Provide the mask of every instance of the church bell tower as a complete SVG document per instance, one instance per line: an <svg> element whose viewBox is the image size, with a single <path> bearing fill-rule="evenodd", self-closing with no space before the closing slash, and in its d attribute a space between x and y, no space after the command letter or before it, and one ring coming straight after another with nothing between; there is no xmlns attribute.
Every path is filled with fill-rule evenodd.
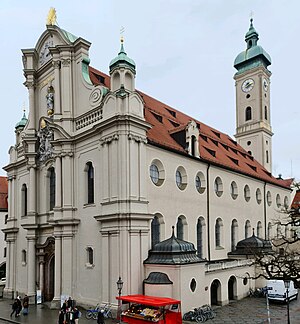
<svg viewBox="0 0 300 324"><path fill-rule="evenodd" d="M271 63L271 57L258 43L259 36L253 25L253 19L251 19L249 31L245 34L245 41L247 45L246 50L240 53L236 58L234 62L234 66L237 70L234 76L236 89L236 132L235 136L238 143L247 151L270 172L272 172L272 134L270 115L270 79L271 73L267 68Z"/></svg>

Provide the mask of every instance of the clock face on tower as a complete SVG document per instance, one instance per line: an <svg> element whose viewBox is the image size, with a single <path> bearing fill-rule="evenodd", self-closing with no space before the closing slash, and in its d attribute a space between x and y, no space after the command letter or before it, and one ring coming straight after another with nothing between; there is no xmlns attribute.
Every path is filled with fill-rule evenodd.
<svg viewBox="0 0 300 324"><path fill-rule="evenodd" d="M265 79L263 79L263 88L266 92L268 89L268 81Z"/></svg>
<svg viewBox="0 0 300 324"><path fill-rule="evenodd" d="M49 40L45 41L45 43L44 43L40 53L39 60L40 64L42 65L44 64L51 59L51 55L49 49L49 47L53 47L53 40Z"/></svg>
<svg viewBox="0 0 300 324"><path fill-rule="evenodd" d="M253 89L254 85L254 80L252 79L248 79L243 82L241 87L243 92L249 92Z"/></svg>

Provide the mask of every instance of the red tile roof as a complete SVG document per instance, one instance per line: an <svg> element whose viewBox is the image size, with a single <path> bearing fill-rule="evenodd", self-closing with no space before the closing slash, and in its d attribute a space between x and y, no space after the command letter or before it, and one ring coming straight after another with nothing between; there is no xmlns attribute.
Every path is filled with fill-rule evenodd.
<svg viewBox="0 0 300 324"><path fill-rule="evenodd" d="M291 208L295 208L295 209L300 207L300 190L297 190L296 194L295 195L292 203Z"/></svg>
<svg viewBox="0 0 300 324"><path fill-rule="evenodd" d="M7 200L8 194L8 185L7 178L5 177L0 176L0 210L7 210L8 208L8 204Z"/></svg>
<svg viewBox="0 0 300 324"><path fill-rule="evenodd" d="M149 143L173 150L179 153L188 155L184 147L177 142L171 135L179 132L185 129L189 121L194 120L197 124L200 132L199 141L199 150L201 160L247 175L257 178L264 181L278 185L282 187L289 188L291 184L287 180L275 178L256 160L234 140L227 135L165 104L151 97L138 90L144 101L144 113L146 121L152 125L152 128L148 130L147 135ZM90 68L90 77L92 82L96 85L103 84L107 87L110 87L110 77L107 75L91 67ZM99 81L99 76L104 79L103 83Z"/></svg>

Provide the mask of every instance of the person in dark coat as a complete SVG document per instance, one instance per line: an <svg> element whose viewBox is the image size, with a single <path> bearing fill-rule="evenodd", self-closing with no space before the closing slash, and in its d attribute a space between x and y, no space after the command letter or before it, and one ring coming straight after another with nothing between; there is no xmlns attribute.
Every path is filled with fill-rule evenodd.
<svg viewBox="0 0 300 324"><path fill-rule="evenodd" d="M60 310L59 314L58 323L59 324L64 324L65 316L65 314L63 310Z"/></svg>
<svg viewBox="0 0 300 324"><path fill-rule="evenodd" d="M22 309L22 305L21 298L19 295L16 300L17 302L18 307L17 308L15 317L16 315L16 317L20 316L20 313Z"/></svg>
<svg viewBox="0 0 300 324"><path fill-rule="evenodd" d="M97 322L97 324L105 324L104 317L104 310L100 310L98 313Z"/></svg>
<svg viewBox="0 0 300 324"><path fill-rule="evenodd" d="M15 299L13 304L12 305L12 311L10 315L11 318L15 312L15 316L17 317L18 304L17 299Z"/></svg>
<svg viewBox="0 0 300 324"><path fill-rule="evenodd" d="M23 300L23 315L28 315L29 302L29 298L26 294Z"/></svg>

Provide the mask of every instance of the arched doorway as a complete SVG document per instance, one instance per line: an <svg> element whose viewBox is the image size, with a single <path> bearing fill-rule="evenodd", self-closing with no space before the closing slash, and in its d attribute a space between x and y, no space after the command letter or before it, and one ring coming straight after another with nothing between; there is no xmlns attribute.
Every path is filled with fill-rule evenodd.
<svg viewBox="0 0 300 324"><path fill-rule="evenodd" d="M211 296L211 305L220 305L221 303L221 284L219 280L217 279L216 279L212 282L210 290Z"/></svg>
<svg viewBox="0 0 300 324"><path fill-rule="evenodd" d="M0 279L6 277L6 262L2 262L4 263L0 264Z"/></svg>
<svg viewBox="0 0 300 324"><path fill-rule="evenodd" d="M235 276L231 276L228 281L228 297L229 301L232 300L236 299L236 280Z"/></svg>
<svg viewBox="0 0 300 324"><path fill-rule="evenodd" d="M52 301L54 297L54 288L55 280L54 276L55 270L54 272L55 264L55 241L53 237L48 237L45 243L37 245L37 252L39 256L39 287L42 291L43 301Z"/></svg>

